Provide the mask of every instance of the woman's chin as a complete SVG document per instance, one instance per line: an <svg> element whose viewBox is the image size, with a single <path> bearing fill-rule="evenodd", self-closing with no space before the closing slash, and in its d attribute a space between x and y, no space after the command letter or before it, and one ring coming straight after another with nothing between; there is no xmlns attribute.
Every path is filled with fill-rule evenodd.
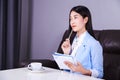
<svg viewBox="0 0 120 80"><path fill-rule="evenodd" d="M71 29L75 32L77 32L77 30L73 29Z"/></svg>

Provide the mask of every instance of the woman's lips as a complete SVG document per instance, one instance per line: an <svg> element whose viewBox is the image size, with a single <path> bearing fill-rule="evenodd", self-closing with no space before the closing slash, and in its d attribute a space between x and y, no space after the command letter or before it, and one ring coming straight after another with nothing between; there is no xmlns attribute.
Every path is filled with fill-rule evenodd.
<svg viewBox="0 0 120 80"><path fill-rule="evenodd" d="M72 25L74 26L71 26L73 31L76 31L77 27L78 26Z"/></svg>
<svg viewBox="0 0 120 80"><path fill-rule="evenodd" d="M77 26L73 25L72 28L73 28Z"/></svg>

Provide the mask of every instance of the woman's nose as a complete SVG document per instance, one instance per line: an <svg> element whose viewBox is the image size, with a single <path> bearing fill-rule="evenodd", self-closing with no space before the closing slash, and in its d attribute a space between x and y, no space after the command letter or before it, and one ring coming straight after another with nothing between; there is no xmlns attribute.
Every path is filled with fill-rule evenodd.
<svg viewBox="0 0 120 80"><path fill-rule="evenodd" d="M71 21L71 25L74 25L75 22L73 21Z"/></svg>

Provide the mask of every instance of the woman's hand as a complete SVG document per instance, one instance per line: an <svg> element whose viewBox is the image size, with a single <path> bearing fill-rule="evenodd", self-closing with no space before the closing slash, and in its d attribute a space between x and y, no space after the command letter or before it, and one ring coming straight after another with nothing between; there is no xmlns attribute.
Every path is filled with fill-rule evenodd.
<svg viewBox="0 0 120 80"><path fill-rule="evenodd" d="M68 39L66 39L61 46L62 50L63 50L64 54L69 54L71 49L71 47L70 40Z"/></svg>
<svg viewBox="0 0 120 80"><path fill-rule="evenodd" d="M91 76L91 71L86 69L78 62L76 63L78 64L74 64L68 61L63 62L73 71L76 72L80 72L82 74Z"/></svg>

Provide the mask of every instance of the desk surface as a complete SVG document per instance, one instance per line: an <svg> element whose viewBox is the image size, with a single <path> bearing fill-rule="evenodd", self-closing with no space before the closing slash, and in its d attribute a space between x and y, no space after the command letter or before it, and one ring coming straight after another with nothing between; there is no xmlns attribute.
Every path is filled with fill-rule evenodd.
<svg viewBox="0 0 120 80"><path fill-rule="evenodd" d="M7 70L1 70L0 73L0 80L101 80L103 79L99 79L91 77L78 74L74 73L67 72L63 71L50 68L44 67L45 70L44 70L40 72L32 72L26 68L11 69Z"/></svg>

